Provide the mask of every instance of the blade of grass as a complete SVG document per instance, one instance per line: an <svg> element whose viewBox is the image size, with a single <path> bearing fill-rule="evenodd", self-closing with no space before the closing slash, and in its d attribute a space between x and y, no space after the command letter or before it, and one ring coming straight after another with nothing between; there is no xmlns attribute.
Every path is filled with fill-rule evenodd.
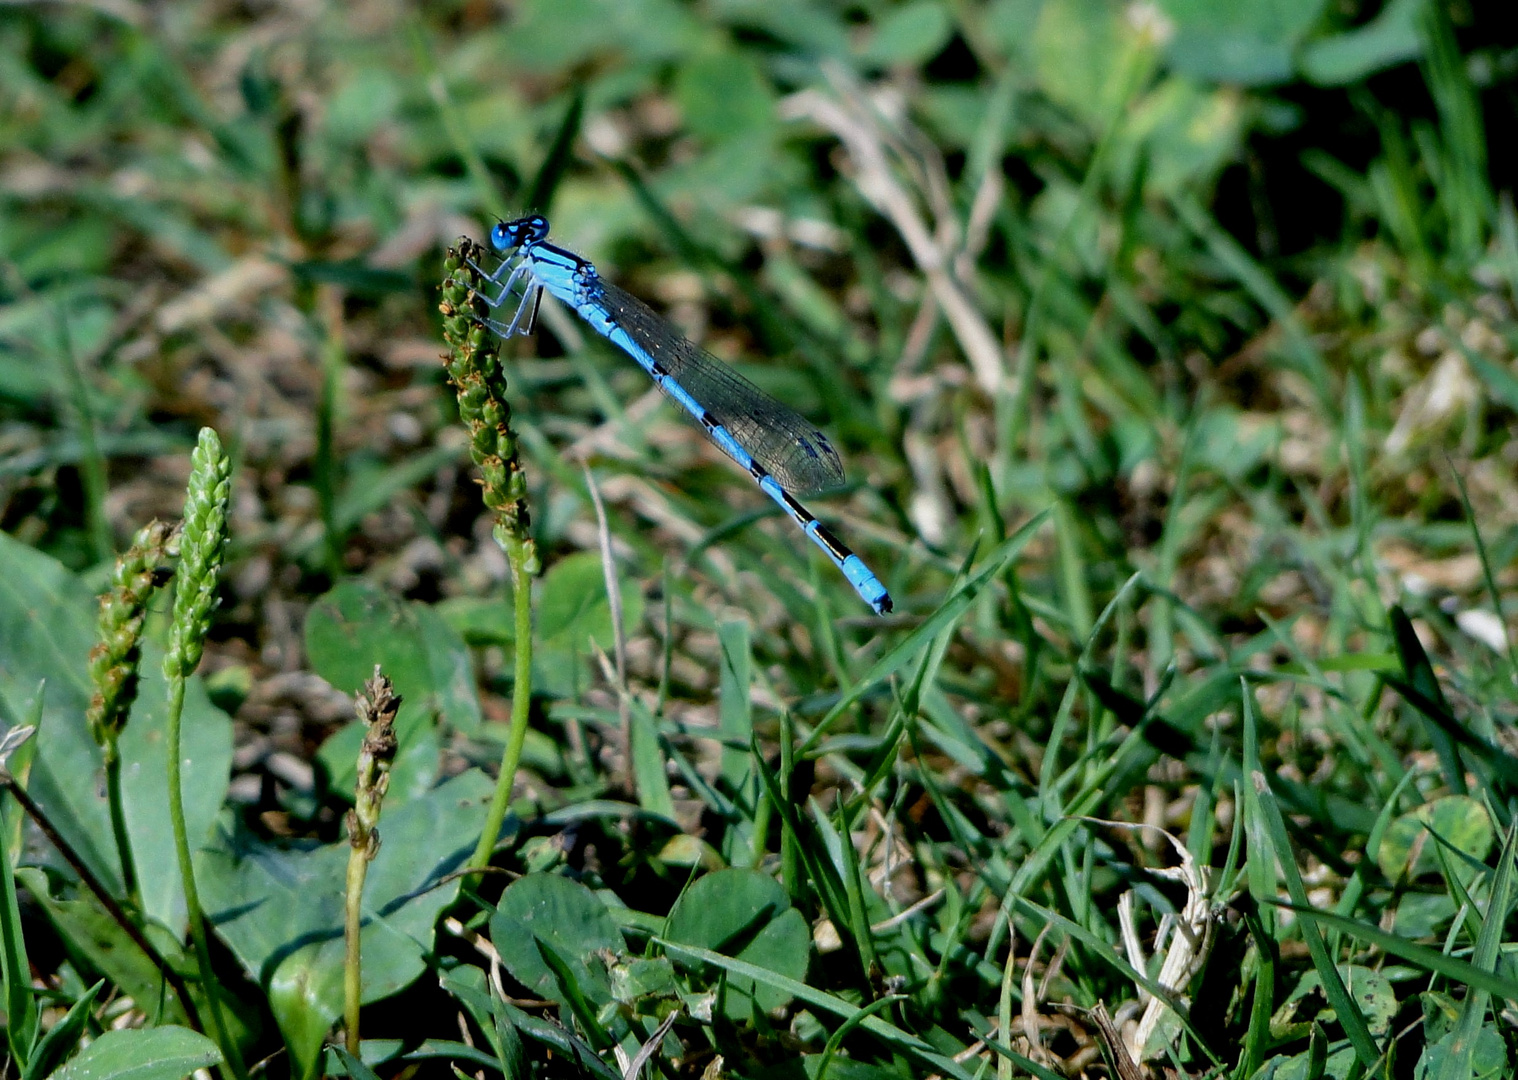
<svg viewBox="0 0 1518 1080"><path fill-rule="evenodd" d="M1494 203L1488 180L1486 152L1487 137L1483 127L1479 98L1466 71L1466 65L1442 5L1428 4L1421 9L1419 27L1424 46L1424 75L1439 115L1444 183L1439 188L1449 225L1451 249L1467 264L1481 257Z"/></svg>
<svg viewBox="0 0 1518 1080"><path fill-rule="evenodd" d="M619 731L628 772L622 779L625 788L644 797L645 783L655 785L647 790L649 797L654 797L657 788L662 781L666 797L661 804L669 801L657 739L648 739L655 729L649 724L636 754L633 745L634 740L630 704L626 640L620 577L617 571L608 518L596 479L587 464L582 463L584 480L596 514L598 543L611 622L615 668L611 674L618 700ZM651 755L658 770L656 778L639 772L639 764L647 765Z"/></svg>
<svg viewBox="0 0 1518 1080"><path fill-rule="evenodd" d="M25 1070L31 1058L38 1033L39 1015L31 984L31 970L20 913L9 837L17 836L19 856L20 820L16 820L8 802L0 799L0 833L7 841L0 853L4 866L0 868L0 971L4 979L7 1045L19 1068ZM19 724L6 733L0 746L0 776L11 781L10 757L37 729L43 717L46 683L37 688L33 713L26 724Z"/></svg>
<svg viewBox="0 0 1518 1080"><path fill-rule="evenodd" d="M524 212L535 212L547 215L551 209L553 197L572 159L574 141L579 133L584 114L585 92L584 84L577 84L572 92L571 99L543 161L521 197L520 209Z"/></svg>
<svg viewBox="0 0 1518 1080"><path fill-rule="evenodd" d="M105 459L100 449L97 434L97 423L89 398L89 389L73 346L67 318L61 306L55 306L54 311L58 342L58 359L67 379L68 393L66 407L59 411L71 419L81 447L80 473L85 499L85 513L93 559L100 564L110 560L114 553L114 545L105 505L108 485Z"/></svg>
<svg viewBox="0 0 1518 1080"><path fill-rule="evenodd" d="M1186 426L1172 494L1168 504L1160 541L1154 581L1161 591L1155 594L1156 603L1151 612L1149 662L1151 671L1157 673L1167 666L1174 655L1174 614L1170 591L1175 582L1183 539L1181 518L1198 440L1199 421L1204 405L1199 401L1193 411L1192 420Z"/></svg>
<svg viewBox="0 0 1518 1080"><path fill-rule="evenodd" d="M629 749L630 765L639 805L645 810L672 822L676 821L675 808L666 770L666 763L654 718L645 705L628 695L622 695L628 699L631 742Z"/></svg>
<svg viewBox="0 0 1518 1080"><path fill-rule="evenodd" d="M37 1043L29 1065L22 1073L23 1080L41 1080L53 1074L78 1044L89 1024L95 999L106 983L101 979L75 1001L61 1020L57 1021Z"/></svg>
<svg viewBox="0 0 1518 1080"><path fill-rule="evenodd" d="M328 1048L338 1059L347 1075L354 1080L379 1080L378 1075L345 1047L334 1044Z"/></svg>
<svg viewBox="0 0 1518 1080"><path fill-rule="evenodd" d="M866 910L858 856L852 840L852 817L849 810L849 800L840 799L837 811L837 848L842 860L838 869L844 888L851 935L858 948L861 965L868 979L881 970L875 949L874 937ZM868 793L853 802L868 806ZM819 822L827 820L819 814Z"/></svg>
<svg viewBox="0 0 1518 1080"><path fill-rule="evenodd" d="M906 995L893 995L878 999L860 1010L846 1020L832 1033L828 1039L815 1074L815 1080L826 1080L829 1068L845 1038L866 1020L889 1008L897 1002L909 1000Z"/></svg>
<svg viewBox="0 0 1518 1080"><path fill-rule="evenodd" d="M1431 702L1441 715L1453 719L1430 661L1407 615L1399 605L1394 605L1389 612L1393 642L1409 683L1425 701ZM1456 794L1468 794L1464 772L1453 738L1444 726L1434 722L1432 717L1426 714L1425 730L1439 758L1445 784Z"/></svg>
<svg viewBox="0 0 1518 1080"><path fill-rule="evenodd" d="M594 1005L585 995L571 967L551 944L539 937L534 937L533 941L546 966L550 969L575 1019L588 1038L592 1046L603 1051L615 1045L616 1041L600 1022Z"/></svg>
<svg viewBox="0 0 1518 1080"><path fill-rule="evenodd" d="M1408 940L1367 923L1293 902L1275 901L1275 905L1285 910L1290 910L1315 923L1339 930L1346 935L1450 980L1510 1001L1518 1001L1518 982L1449 955L1437 949Z"/></svg>
<svg viewBox="0 0 1518 1080"><path fill-rule="evenodd" d="M877 661L861 680L840 699L816 726L798 750L804 754L814 748L820 739L846 711L876 685L888 678L908 662L916 652L964 614L986 584L1000 573L1019 553L1049 516L1047 508L1033 517L991 553L977 574L966 582L910 634Z"/></svg>
<svg viewBox="0 0 1518 1080"><path fill-rule="evenodd" d="M862 987L868 992L868 969L862 959L858 944L853 938L847 892L825 842L797 811L793 802L784 796L780 782L763 763L756 738L752 745L755 767L771 801L780 814L795 849L795 855L811 880L816 897L837 931L844 947L855 960ZM793 898L801 892L802 881L799 872L793 879Z"/></svg>
<svg viewBox="0 0 1518 1080"><path fill-rule="evenodd" d="M1463 473L1451 463L1447 461L1456 484L1467 521L1470 525L1474 546L1483 572L1483 583L1493 607L1493 611L1502 627L1511 679L1518 685L1518 649L1515 645L1507 620L1502 616L1502 598L1496 582L1492 564L1468 494Z"/></svg>
<svg viewBox="0 0 1518 1080"><path fill-rule="evenodd" d="M1255 944L1256 968L1249 1024L1238 1061L1232 1075L1233 1080L1246 1080L1254 1076L1264 1061L1264 1056L1272 1041L1270 1026L1274 1008L1274 990L1277 954L1276 945L1255 908L1245 907L1244 914L1246 924Z"/></svg>
<svg viewBox="0 0 1518 1080"><path fill-rule="evenodd" d="M334 285L322 284L317 287L311 321L320 325L321 379L315 417L316 433L316 448L313 471L323 529L324 566L333 583L341 579L343 568L342 554L346 530L339 523L337 508L342 468L334 449L334 440L342 381L347 362L342 333L343 304L342 295Z"/></svg>
<svg viewBox="0 0 1518 1080"><path fill-rule="evenodd" d="M775 988L817 1009L848 1021L865 1010L838 997L753 964L706 949L656 937L651 940L667 952L689 957L725 970L731 975L744 977ZM953 1059L938 1052L928 1042L873 1015L866 1015L857 1025L896 1050L917 1060L946 1076L962 1080L975 1080L969 1073Z"/></svg>
<svg viewBox="0 0 1518 1080"><path fill-rule="evenodd" d="M1487 972L1495 972L1502 948L1503 930L1513 904L1513 870L1515 843L1518 838L1518 826L1509 828L1492 884L1490 898L1471 962L1474 967ZM1462 1003L1460 1015L1455 1025L1452 1052L1445 1057L1438 1080L1461 1080L1472 1075L1472 1057L1478 1033L1485 1021L1491 995L1488 990L1473 986Z"/></svg>
<svg viewBox="0 0 1518 1080"><path fill-rule="evenodd" d="M718 627L720 666L718 695L719 711L719 728L724 738L720 766L722 778L734 793L741 793L749 774L750 756L747 750L753 736L753 725L750 692L752 678L751 667L751 639L749 623L742 620L725 620Z"/></svg>
<svg viewBox="0 0 1518 1080"><path fill-rule="evenodd" d="M1245 812L1255 818L1254 828L1250 832L1250 864L1258 858L1275 862L1281 870L1294 905L1308 907L1307 890L1297 869L1283 817L1257 756L1258 738L1255 723L1252 693L1246 680L1240 679L1240 688L1244 719L1245 773ZM1325 995L1355 1049L1357 1058L1368 1069L1374 1067L1381 1055L1363 1014L1347 990L1315 924L1302 924L1302 932ZM1272 882L1256 893L1256 899L1275 902ZM1255 848L1256 837L1268 838L1268 845L1262 851ZM1252 874L1251 890L1257 889Z"/></svg>
<svg viewBox="0 0 1518 1080"><path fill-rule="evenodd" d="M12 1018L6 1028L7 1044L11 1055L24 1072L31 1058L37 1031L37 1010L30 984L30 971L21 924L13 868L7 856L3 870L3 896L0 900L0 940L3 944L5 995L8 1018ZM9 833L9 814L0 811L0 822Z"/></svg>
<svg viewBox="0 0 1518 1080"><path fill-rule="evenodd" d="M1109 174L1108 159L1116 150L1125 131L1126 105L1141 89L1148 76L1141 49L1124 51L1123 59L1128 67L1120 77L1120 90L1115 96L1122 104L1111 111L1084 171L1073 208L1042 260L1026 308L1018 350L1012 368L1010 392L998 393L996 404L996 429L999 435L992 473L1004 475L1018 452L1018 443L1027 421L1034 386L1037 351L1044 337L1043 325L1052 294L1064 272L1064 259L1079 233L1080 226L1097 205L1102 179Z"/></svg>

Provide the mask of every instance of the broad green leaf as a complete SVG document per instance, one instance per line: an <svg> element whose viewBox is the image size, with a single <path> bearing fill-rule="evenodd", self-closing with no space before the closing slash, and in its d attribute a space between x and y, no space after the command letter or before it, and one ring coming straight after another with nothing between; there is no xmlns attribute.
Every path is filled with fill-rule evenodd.
<svg viewBox="0 0 1518 1080"><path fill-rule="evenodd" d="M1387 829L1376 854L1380 870L1391 881L1411 880L1438 869L1434 848L1438 843L1435 833L1452 847L1478 862L1483 862L1489 854L1494 837L1492 824L1483 804L1469 797L1453 795L1437 799L1395 819ZM1456 859L1457 870L1464 876L1474 872L1473 868Z"/></svg>
<svg viewBox="0 0 1518 1080"><path fill-rule="evenodd" d="M538 602L535 630L537 641L534 652L534 691L556 696L568 696L586 681L585 665L594 647L609 652L612 646L613 627L602 565L598 553L581 552L557 561L544 577ZM623 587L623 626L636 627L642 619L643 603L639 589Z"/></svg>
<svg viewBox="0 0 1518 1080"><path fill-rule="evenodd" d="M1133 68L1153 47L1124 17L1122 5L1111 0L1046 0L1040 11L1031 43L1038 85L1052 99L1081 119L1094 134L1103 131L1116 110L1123 104Z"/></svg>
<svg viewBox="0 0 1518 1080"><path fill-rule="evenodd" d="M1398 900L1393 928L1397 934L1410 939L1418 939L1430 937L1442 927L1457 913L1458 905L1449 892L1407 892Z"/></svg>
<svg viewBox="0 0 1518 1080"><path fill-rule="evenodd" d="M439 745L435 722L438 716L464 735L477 733L482 720L469 652L461 637L429 605L399 600L363 581L345 581L334 588L311 608L304 628L310 667L340 691L354 694L379 665L404 699L395 723L399 747L388 794L393 803L415 798L431 789L437 777ZM364 732L357 719L328 739L319 752L319 760L325 765L333 791L351 798L356 757Z"/></svg>
<svg viewBox="0 0 1518 1080"><path fill-rule="evenodd" d="M523 877L504 890L491 921L491 939L512 977L535 992L565 1003L566 989L543 958L538 942L553 950L565 964L581 995L599 1007L614 999L601 953L625 954L626 945L604 903L583 885L556 874L538 873Z"/></svg>
<svg viewBox="0 0 1518 1080"><path fill-rule="evenodd" d="M39 686L44 683L41 717L28 789L61 834L101 879L120 891L122 879L105 800L101 751L88 732L84 715L93 691L86 674L86 658L94 643L95 596L72 573L51 558L0 533L0 642L0 715L10 724L32 715ZM178 874L162 870L175 864L164 789L167 765L163 752L167 714L167 690L161 669L161 651L152 642L145 644L139 698L121 739L123 804L145 910L150 918L183 932L185 911ZM225 798L230 774L232 745L231 720L211 703L198 676L187 684L183 716L184 808L192 847L206 839ZM49 847L43 858L56 859Z"/></svg>
<svg viewBox="0 0 1518 1080"><path fill-rule="evenodd" d="M799 982L805 978L810 956L810 937L805 919L791 905L782 885L770 876L748 868L729 868L699 878L683 893L666 919L665 938L732 956ZM726 985L726 1014L737 1022L749 1020L755 1008L767 1013L785 1005L790 997L773 986L740 977L730 977Z"/></svg>
<svg viewBox="0 0 1518 1080"><path fill-rule="evenodd" d="M514 614L511 602L495 598L473 597L454 597L439 602L433 608L454 631L460 635L468 645L475 646L510 644L514 639Z"/></svg>
<svg viewBox="0 0 1518 1080"><path fill-rule="evenodd" d="M196 1070L219 1064L222 1055L211 1040L189 1029L172 1025L146 1029L108 1030L53 1075L53 1080L180 1080Z"/></svg>
<svg viewBox="0 0 1518 1080"><path fill-rule="evenodd" d="M1307 1080L1310 1074L1310 1059L1311 1051L1303 1051L1280 1061L1271 1075L1273 1080ZM1322 1070L1317 1076L1327 1078L1347 1076L1355 1058L1354 1049L1347 1042L1327 1054Z"/></svg>
<svg viewBox="0 0 1518 1080"><path fill-rule="evenodd" d="M402 90L395 73L382 66L364 66L353 72L345 83L326 99L323 114L323 127L334 139L346 144L359 145L378 129L391 121L402 98Z"/></svg>
<svg viewBox="0 0 1518 1080"><path fill-rule="evenodd" d="M274 846L247 835L229 821L196 863L203 904L219 936L229 945L252 979L268 992L270 1005L293 1056L295 1075L304 1076L318 1064L322 1040L342 1009L344 886L349 844ZM421 797L385 811L379 825L382 844L366 878L363 903L363 1002L378 1000L405 988L425 970L437 915L458 896L459 880L441 881L460 867L472 851L493 786L484 775L471 769Z"/></svg>
<svg viewBox="0 0 1518 1080"><path fill-rule="evenodd" d="M1136 169L1139 154L1147 166L1146 189L1159 196L1173 196L1188 185L1206 184L1237 155L1246 117L1245 103L1236 91L1203 87L1185 78L1173 77L1164 80L1136 104L1130 119L1119 132L1119 145L1129 158L1124 164L1126 170ZM1237 441L1228 445L1228 453L1208 458L1234 476L1247 474L1256 461L1273 447L1274 432L1269 429L1257 430L1247 437L1238 430L1237 417L1216 409L1204 417L1215 422L1199 434L1232 435ZM1216 431L1219 420L1227 431Z"/></svg>
<svg viewBox="0 0 1518 1080"><path fill-rule="evenodd" d="M914 0L889 12L875 24L873 31L859 57L864 63L888 66L917 66L929 60L946 45L953 31L953 24L947 7L938 0Z"/></svg>
<svg viewBox="0 0 1518 1080"><path fill-rule="evenodd" d="M352 694L372 675L378 663L405 699L396 724L403 726L410 714L440 715L454 728L468 735L477 731L481 716L468 652L461 637L428 605L400 600L366 582L353 580L340 583L312 607L305 625L306 648L312 669L341 691Z"/></svg>
<svg viewBox="0 0 1518 1080"><path fill-rule="evenodd" d="M1021 64L1027 64L1031 59L1031 46L1040 13L1046 0L993 0L987 7L983 16L985 29L1009 56L1017 60Z"/></svg>
<svg viewBox="0 0 1518 1080"><path fill-rule="evenodd" d="M1389 0L1373 20L1351 31L1311 41L1303 49L1300 58L1301 71L1308 80L1321 86L1340 86L1356 82L1377 71L1417 58L1422 53L1422 42L1418 28L1418 18L1427 0Z"/></svg>
<svg viewBox="0 0 1518 1080"><path fill-rule="evenodd" d="M1500 1033L1489 1026L1483 1026L1477 1030L1473 1045L1469 1047L1458 1046L1458 1032L1449 1031L1436 1041L1425 1046L1416 1064L1413 1075L1415 1080L1431 1080L1445 1075L1445 1069L1454 1061L1468 1070L1462 1073L1471 1080L1499 1080L1510 1075L1507 1048Z"/></svg>
<svg viewBox="0 0 1518 1080"><path fill-rule="evenodd" d="M632 1004L645 997L673 997L676 993L675 976L673 966L665 956L648 959L633 957L614 957L608 968L608 976L614 999L625 1004Z"/></svg>
<svg viewBox="0 0 1518 1080"><path fill-rule="evenodd" d="M1292 75L1294 49L1320 16L1325 0L1249 0L1237 3L1217 3L1212 0L1160 0L1159 6L1175 27L1166 52L1173 70L1203 80L1240 85L1263 85L1287 81Z"/></svg>
<svg viewBox="0 0 1518 1080"><path fill-rule="evenodd" d="M415 711L408 715L406 725L396 724L398 750L391 767L391 782L387 795L397 804L423 794L436 782L442 745L435 726L426 714ZM365 732L363 724L355 720L345 725L326 739L317 752L316 759L325 771L326 781L333 793L351 802L356 781L356 762Z"/></svg>
<svg viewBox="0 0 1518 1080"><path fill-rule="evenodd" d="M1339 965L1338 971L1352 1000L1356 1003L1372 1033L1378 1036L1384 1035L1399 1005L1392 982L1382 973L1360 965ZM1305 972L1288 998L1287 1003L1297 1003L1315 991L1321 992L1321 979L1314 969ZM1327 1022L1321 1013L1317 1018L1322 1022Z"/></svg>

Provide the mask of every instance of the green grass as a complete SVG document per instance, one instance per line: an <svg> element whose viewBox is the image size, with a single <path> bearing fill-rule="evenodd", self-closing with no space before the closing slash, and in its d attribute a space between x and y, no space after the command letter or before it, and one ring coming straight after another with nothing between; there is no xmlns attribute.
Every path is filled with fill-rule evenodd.
<svg viewBox="0 0 1518 1080"><path fill-rule="evenodd" d="M1506 148L1487 136L1511 126L1515 53L1489 15L1400 3L1126 7L1101 0L893 4L536 0L509 7L7 7L0 32L0 720L40 729L10 755L0 936L11 1072L173 1076L240 1056L252 1075L618 1075L647 1043L647 1076L773 1078L1112 1076L1128 1053L1187 1077L1510 1077L1518 977L1511 950L1518 659L1512 622L1518 539L1518 225ZM551 217L554 237L830 433L851 482L814 507L886 582L897 610L876 619L823 557L609 344L547 302L535 335L492 349L468 344L468 298L444 270L445 248L529 209ZM149 600L139 689L111 786L86 720L96 595L139 528L180 514L197 431L215 428L234 469L218 607L181 647L205 656L170 715L160 670L171 604ZM380 664L404 700L362 906L361 1063L342 1052L345 827L361 733L345 702ZM182 729L186 829L217 986L199 981L170 836L163 738ZM476 849L491 801L510 808L498 844ZM215 999L231 1030L194 1036ZM133 566L134 581L162 584L172 567Z"/></svg>

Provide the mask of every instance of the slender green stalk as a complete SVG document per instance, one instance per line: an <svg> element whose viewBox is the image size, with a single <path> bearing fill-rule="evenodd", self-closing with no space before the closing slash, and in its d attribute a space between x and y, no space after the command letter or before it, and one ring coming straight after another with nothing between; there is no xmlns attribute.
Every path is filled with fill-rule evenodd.
<svg viewBox="0 0 1518 1080"><path fill-rule="evenodd" d="M510 410L501 394L504 382L496 336L481 325L475 289L481 281L470 265L486 257L485 250L466 238L446 256L441 308L444 318L444 335L450 349L446 368L457 393L461 419L470 433L470 455L481 472L482 500L496 516L493 535L507 557L513 579L515 622L515 673L511 719L496 788L470 867L479 868L487 865L509 806L513 782L527 730L531 693L532 634L531 577L539 571L538 551L531 536L525 478L518 459L516 436L509 426Z"/></svg>
<svg viewBox="0 0 1518 1080"><path fill-rule="evenodd" d="M160 565L166 557L171 527L155 520L138 532L128 550L117 559L109 587L100 597L97 643L89 654L89 673L96 690L87 713L91 735L103 749L107 797L113 836L121 869L124 892L134 906L140 909L140 897L122 803L119 740L138 692L142 630L149 598L162 581Z"/></svg>
<svg viewBox="0 0 1518 1080"><path fill-rule="evenodd" d="M230 488L230 464L213 429L203 428L193 455L180 541L180 561L169 647L163 664L170 692L166 745L170 820L187 909L188 920L213 1035L224 1056L223 1073L229 1080L246 1080L247 1073L223 1016L217 984L211 963L207 931L195 881L183 806L181 724L186 681L198 665L217 599L217 587L227 535L226 519Z"/></svg>
<svg viewBox="0 0 1518 1080"><path fill-rule="evenodd" d="M320 515L322 520L324 560L328 574L335 582L341 574L343 541L337 517L337 489L340 483L339 470L334 444L338 395L346 360L342 331L342 296L333 286L322 286L317 291L316 305L320 309L324 338L321 349L322 377L316 412L316 450L314 469Z"/></svg>
<svg viewBox="0 0 1518 1080"><path fill-rule="evenodd" d="M1016 966L1015 946L1016 942L1015 929L1008 917L1007 925L1009 936L1007 958L1004 966L998 1008L998 1031L1000 1042L1009 1054L1013 1051L1011 1020L1014 981ZM996 1070L997 1080L1012 1080L1013 1059L1009 1056L998 1056ZM1003 905L1003 913L1007 912L1007 906Z"/></svg>
<svg viewBox="0 0 1518 1080"><path fill-rule="evenodd" d="M531 645L532 621L529 589L525 583L515 590L515 621L516 645L512 710L507 742L503 752L499 776L479 842L469 864L472 869L487 865L509 806L513 780L527 732L530 700L532 650ZM520 579L523 575L519 573L513 562L513 576Z"/></svg>
<svg viewBox="0 0 1518 1080"><path fill-rule="evenodd" d="M346 815L350 846L345 895L345 954L344 977L345 1007L345 1044L350 1054L359 1055L360 1040L362 895L368 867L378 853L380 842L378 824L382 800L387 788L398 743L393 724L402 700L377 665L373 677L363 686L356 702L356 712L367 727L356 765L355 807Z"/></svg>
<svg viewBox="0 0 1518 1080"><path fill-rule="evenodd" d="M753 869L762 869L768 854L767 840L769 824L772 813L772 805L766 789L761 783L755 786L755 809L752 821L752 835L749 864Z"/></svg>
<svg viewBox="0 0 1518 1080"><path fill-rule="evenodd" d="M774 806L782 815L781 856L781 880L793 903L799 906L805 901L805 889L799 849L799 840L781 806ZM780 716L779 748L780 752L779 775L779 791L782 798L788 797L792 789L795 752L793 723L789 710L782 710ZM756 769L763 767L763 762L755 758Z"/></svg>

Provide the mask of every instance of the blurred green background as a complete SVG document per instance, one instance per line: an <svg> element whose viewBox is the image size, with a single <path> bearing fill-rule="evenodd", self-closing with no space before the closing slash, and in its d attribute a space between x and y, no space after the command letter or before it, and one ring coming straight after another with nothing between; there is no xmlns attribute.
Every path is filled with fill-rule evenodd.
<svg viewBox="0 0 1518 1080"><path fill-rule="evenodd" d="M3 12L5 314L0 322L4 527L82 567L102 559L149 512L168 513L154 460L183 451L194 425L214 421L237 447L244 475L240 542L275 569L340 576L418 541L461 557L444 539L470 535L453 484L430 297L442 245L527 209L551 214L555 236L838 436L862 490L841 512L892 587L929 602L976 533L1057 497L1107 504L1081 524L1092 554L1121 552L1131 538L1104 526L1144 510L1112 504L1151 466L1168 473L1200 392L1266 417L1283 402L1260 396L1289 372L1307 381L1307 410L1337 424L1348 376L1381 408L1419 377L1354 354L1368 336L1355 333L1406 283L1434 311L1437 291L1508 275L1497 195L1511 162L1484 138L1491 108L1510 109L1514 55L1498 18L1424 4L1043 2L846 4L569 0L505 5L241 7L216 5L14 6ZM518 418L529 434L540 537L567 552L588 507L558 460L599 455L680 483L666 514L699 530L721 524L741 485L645 398L638 373L555 317L513 374ZM1216 408L1200 425L1243 476L1279 438ZM422 597L449 592L450 557L397 578ZM647 578L670 546L630 537ZM1318 316L1354 338L1338 351L1312 337ZM787 577L804 576L805 557L780 551ZM1478 378L1508 408L1512 384Z"/></svg>
<svg viewBox="0 0 1518 1080"><path fill-rule="evenodd" d="M957 1054L1019 993L996 950L1023 949L1045 923L995 905L1016 889L1113 942L1112 899L1146 863L1171 861L1158 835L1093 834L1076 813L1167 827L1203 865L1237 867L1238 822L1274 821L1245 790L1262 768L1284 803L1315 904L1469 956L1464 888L1494 891L1493 826L1510 829L1514 563L1518 556L1518 213L1518 28L1503 5L1412 0L860 0L174 3L96 2L0 5L0 528L99 586L113 555L147 519L178 515L195 431L213 425L236 460L228 576L204 672L212 701L235 717L232 802L260 835L335 838L356 739L341 698L370 668L350 643L368 633L429 697L406 716L396 798L420 798L440 776L494 761L512 687L507 567L489 532L443 367L438 290L445 247L529 210L549 216L554 238L831 434L851 484L812 507L879 573L897 614L876 620L823 558L619 353L547 301L535 336L507 346L506 379L544 571L536 596L534 712L522 806L569 817L534 819L513 868L558 866L641 912L666 912L693 866L764 856L773 826L745 750L835 725L808 753L805 777L823 803L860 793L930 886L951 897L905 954L899 1023ZM1268 830L1250 833L1249 884L1283 968L1223 964L1213 1045L1231 1050L1249 1033L1240 1077L1278 1056L1282 1078L1366 1056L1360 1030L1322 1005L1296 923L1268 909L1289 844ZM1409 966L1389 970L1362 1028L1430 1076L1490 1004ZM1454 798L1478 885L1418 855L1436 800ZM624 783L616 686L623 679L648 718L654 785ZM1052 996L1115 1003L1135 987L1078 947ZM623 676L600 661L616 642L591 483L602 497L622 595ZM637 802L662 825L587 824L612 798ZM995 546L1044 510L1050 517L1020 554ZM828 1036L814 1021L785 1036L817 1059ZM743 1036L756 1062L783 1056L762 1026ZM813 981L834 989L851 978L813 963ZM871 917L900 914L887 886ZM1512 1037L1498 1000L1490 1038Z"/></svg>

